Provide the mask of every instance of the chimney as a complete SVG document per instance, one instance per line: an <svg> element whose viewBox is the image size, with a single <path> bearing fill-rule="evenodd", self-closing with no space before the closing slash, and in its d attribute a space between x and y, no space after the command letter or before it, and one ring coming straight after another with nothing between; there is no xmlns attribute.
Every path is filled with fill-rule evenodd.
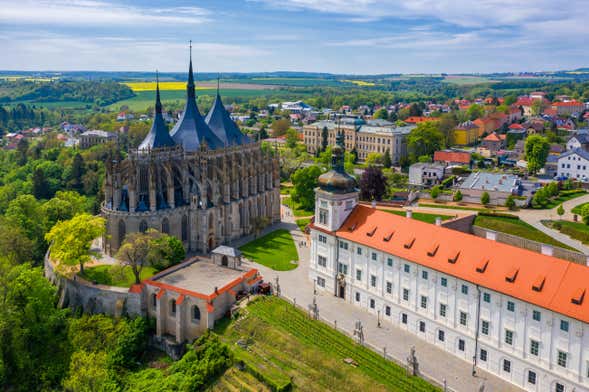
<svg viewBox="0 0 589 392"><path fill-rule="evenodd" d="M376 207L376 200L373 199L371 203L372 208L375 209Z"/></svg>
<svg viewBox="0 0 589 392"><path fill-rule="evenodd" d="M439 216L435 218L435 225L437 226L441 226L442 222L441 216L440 218Z"/></svg>
<svg viewBox="0 0 589 392"><path fill-rule="evenodd" d="M553 247L548 245L542 244L541 247L541 252L543 255L552 256L553 256Z"/></svg>
<svg viewBox="0 0 589 392"><path fill-rule="evenodd" d="M412 210L406 210L406 218L407 218L411 219L412 217Z"/></svg>

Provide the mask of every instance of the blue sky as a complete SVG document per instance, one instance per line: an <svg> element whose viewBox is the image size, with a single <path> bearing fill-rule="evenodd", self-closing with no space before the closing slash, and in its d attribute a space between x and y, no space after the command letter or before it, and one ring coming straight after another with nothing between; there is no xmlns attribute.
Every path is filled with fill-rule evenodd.
<svg viewBox="0 0 589 392"><path fill-rule="evenodd" d="M589 34L589 24L586 20L587 0L403 0L203 0L130 1L118 0L0 0L0 70L92 70L125 71L185 71L188 56L187 42L193 39L195 67L201 72L301 71L366 74L383 73L495 72L570 69L589 65L589 52L584 41Z"/></svg>

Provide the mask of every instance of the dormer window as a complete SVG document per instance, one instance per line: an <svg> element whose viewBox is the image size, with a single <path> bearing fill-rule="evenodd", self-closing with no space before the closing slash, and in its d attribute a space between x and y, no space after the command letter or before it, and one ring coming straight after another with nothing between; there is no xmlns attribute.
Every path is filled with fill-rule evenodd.
<svg viewBox="0 0 589 392"><path fill-rule="evenodd" d="M514 268L506 275L505 280L510 283L514 283L517 277L519 270L519 269Z"/></svg>
<svg viewBox="0 0 589 392"><path fill-rule="evenodd" d="M573 294L572 299L571 297L571 302L576 305L580 305L582 304L584 299L585 291L584 289L577 289Z"/></svg>

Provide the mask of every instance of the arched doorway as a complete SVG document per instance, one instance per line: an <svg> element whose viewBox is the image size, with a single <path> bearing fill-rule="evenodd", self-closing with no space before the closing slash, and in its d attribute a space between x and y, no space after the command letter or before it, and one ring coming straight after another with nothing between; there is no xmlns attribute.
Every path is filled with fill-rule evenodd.
<svg viewBox="0 0 589 392"><path fill-rule="evenodd" d="M212 235L210 235L208 241L208 251L210 251L214 248L215 244L214 236Z"/></svg>
<svg viewBox="0 0 589 392"><path fill-rule="evenodd" d="M227 267L228 265L228 259L226 255L223 255L222 259L221 260L221 265Z"/></svg>

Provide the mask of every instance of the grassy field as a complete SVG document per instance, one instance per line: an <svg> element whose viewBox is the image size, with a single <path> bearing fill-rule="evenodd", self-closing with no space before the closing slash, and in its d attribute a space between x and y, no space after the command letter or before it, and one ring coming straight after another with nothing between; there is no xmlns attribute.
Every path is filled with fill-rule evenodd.
<svg viewBox="0 0 589 392"><path fill-rule="evenodd" d="M466 207L451 205L441 204L419 203L418 204L419 207L437 208L446 209L460 210L473 211L490 211L489 209L483 208Z"/></svg>
<svg viewBox="0 0 589 392"><path fill-rule="evenodd" d="M111 265L101 265L93 267L86 267L83 274L80 274L82 278L92 282L95 282L99 284L123 287L129 287L135 283L135 278L133 273L131 267L127 266L123 268L123 273L119 276L111 274ZM149 278L157 272L153 267L146 266L142 269L140 277L142 280Z"/></svg>
<svg viewBox="0 0 589 392"><path fill-rule="evenodd" d="M439 391L436 387L419 378L407 376L405 369L385 359L380 355L356 343L350 338L321 322L312 320L303 312L284 301L275 297L262 297L247 306L237 321L223 323L216 329L222 339L230 345L237 360L242 360L246 367L259 374L259 378L270 380L276 386L286 387L292 382L292 389L298 391ZM344 361L348 357L359 365L357 366L348 365Z"/></svg>
<svg viewBox="0 0 589 392"><path fill-rule="evenodd" d="M293 201L290 197L286 197L282 199L282 204L286 205L290 208L292 212L295 217L304 217L314 215L314 211L312 210L307 210L303 208L297 203Z"/></svg>
<svg viewBox="0 0 589 392"><path fill-rule="evenodd" d="M577 250L556 240L525 222L518 219L502 217L481 216L477 216L474 221L474 225L492 230L509 234L544 243L550 245L572 250Z"/></svg>
<svg viewBox="0 0 589 392"><path fill-rule="evenodd" d="M437 214L424 213L416 212L412 212L412 218L421 221L432 224L435 223L436 217L441 217L442 221L454 218L453 216ZM406 211L392 210L382 210L396 215L406 216Z"/></svg>
<svg viewBox="0 0 589 392"><path fill-rule="evenodd" d="M284 229L280 229L272 232L264 236L250 242L240 248L246 258L271 268L278 271L286 271L294 269L299 265L291 263L291 261L298 261L298 253L290 232Z"/></svg>
<svg viewBox="0 0 589 392"><path fill-rule="evenodd" d="M586 192L581 190L577 193L569 193L562 195L560 195L554 198L550 199L546 206L542 207L534 207L534 209L552 209L556 207L560 204L564 202L581 196L586 195Z"/></svg>
<svg viewBox="0 0 589 392"><path fill-rule="evenodd" d="M484 77L454 75L456 76L446 76L442 82L455 84L460 85L468 85L486 83L497 82Z"/></svg>
<svg viewBox="0 0 589 392"><path fill-rule="evenodd" d="M589 205L589 203L582 203L572 208L571 211L574 214L576 214L580 215L581 213L582 208L586 205Z"/></svg>
<svg viewBox="0 0 589 392"><path fill-rule="evenodd" d="M300 230L304 232L305 227L310 223L311 219L312 218L304 218L302 219L298 219L295 221Z"/></svg>
<svg viewBox="0 0 589 392"><path fill-rule="evenodd" d="M561 220L557 221L542 221L545 225L559 231L564 234L572 238L580 241L585 244L589 244L589 226L585 224L580 222L576 222Z"/></svg>
<svg viewBox="0 0 589 392"><path fill-rule="evenodd" d="M260 381L256 379L253 375L245 371L240 371L235 366L229 369L214 382L210 387L205 390L208 392L269 392L272 391Z"/></svg>

